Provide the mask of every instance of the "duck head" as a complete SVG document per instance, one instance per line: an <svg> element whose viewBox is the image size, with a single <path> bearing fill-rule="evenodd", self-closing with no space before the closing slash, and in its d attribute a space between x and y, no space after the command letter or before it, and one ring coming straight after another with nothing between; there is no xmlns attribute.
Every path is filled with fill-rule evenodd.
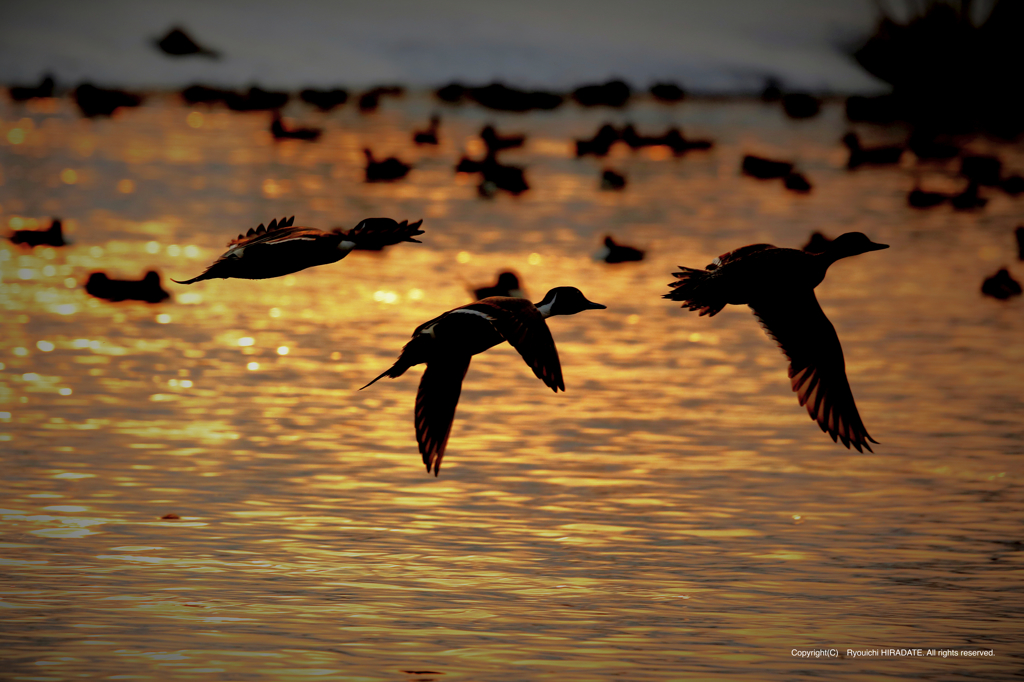
<svg viewBox="0 0 1024 682"><path fill-rule="evenodd" d="M541 302L535 304L544 318L556 315L572 315L590 309L606 309L607 306L590 301L576 287L557 287L549 291Z"/></svg>
<svg viewBox="0 0 1024 682"><path fill-rule="evenodd" d="M833 262L839 259L873 251L889 248L889 245L872 242L866 235L860 232L851 232L842 234L831 242L823 253Z"/></svg>

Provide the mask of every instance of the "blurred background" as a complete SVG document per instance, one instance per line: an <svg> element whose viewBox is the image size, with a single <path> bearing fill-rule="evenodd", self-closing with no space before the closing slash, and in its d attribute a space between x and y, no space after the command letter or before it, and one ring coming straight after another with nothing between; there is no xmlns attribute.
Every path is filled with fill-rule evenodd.
<svg viewBox="0 0 1024 682"><path fill-rule="evenodd" d="M1022 553L1024 182L1020 2L757 2L120 3L8 2L0 6L0 438L2 668L11 679L177 679L548 680L1008 678L1021 670L1019 590ZM892 247L837 262L815 293L843 343L847 375L875 452L851 452L822 433L790 390L785 358L743 306L702 318L663 298L677 265L702 268L716 256L753 242L814 250L850 230ZM550 320L568 390L553 395L507 344L473 357L439 478L424 473L412 426L419 369L358 391L393 362L415 327L498 286L538 301L554 286L575 286L608 308ZM201 273L237 234L294 215L296 225L347 230L369 216L423 222L421 242L355 251L342 261L267 280L216 279L177 285ZM957 655L851 657L846 651L894 647L951 648ZM803 660L792 649L834 649L844 657Z"/></svg>

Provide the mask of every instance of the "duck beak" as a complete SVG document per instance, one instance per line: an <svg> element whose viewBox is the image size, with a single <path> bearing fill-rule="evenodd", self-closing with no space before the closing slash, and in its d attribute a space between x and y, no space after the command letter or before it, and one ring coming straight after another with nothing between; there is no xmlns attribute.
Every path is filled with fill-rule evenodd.
<svg viewBox="0 0 1024 682"><path fill-rule="evenodd" d="M607 306L584 299L587 304L586 309L607 309Z"/></svg>
<svg viewBox="0 0 1024 682"><path fill-rule="evenodd" d="M870 242L870 246L868 248L869 251L874 251L881 250L889 248L889 245L885 244Z"/></svg>

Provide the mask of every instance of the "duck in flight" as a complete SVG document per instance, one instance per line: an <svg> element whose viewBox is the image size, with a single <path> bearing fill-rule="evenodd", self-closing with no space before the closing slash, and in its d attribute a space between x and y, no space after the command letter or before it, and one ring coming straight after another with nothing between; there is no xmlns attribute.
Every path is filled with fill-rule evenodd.
<svg viewBox="0 0 1024 682"><path fill-rule="evenodd" d="M819 254L765 244L748 245L720 256L703 270L680 267L671 291L663 297L682 302L684 307L712 317L728 304L749 306L768 335L776 341L790 361L789 374L793 390L821 429L848 448L872 451L869 442L877 443L868 433L857 410L846 375L843 353L836 331L822 310L814 294L814 288L823 281L828 267L839 259L885 248L889 245L875 243L862 233L852 232L838 236Z"/></svg>
<svg viewBox="0 0 1024 682"><path fill-rule="evenodd" d="M427 470L437 476L448 440L463 382L472 357L506 341L518 351L537 377L555 392L565 389L557 349L545 319L555 315L571 315L590 309L605 309L606 306L590 301L575 287L557 287L549 291L541 302L535 304L524 298L490 297L454 309L418 326L394 365L363 387L368 387L384 377L397 378L414 365L426 363L415 402L415 429L420 453Z"/></svg>
<svg viewBox="0 0 1024 682"><path fill-rule="evenodd" d="M402 242L420 242L414 237L423 233L419 228L423 220L411 224L406 221L399 223L389 218L367 218L350 230L335 229L331 233L308 227L293 226L293 217L272 220L267 227L262 224L229 242L227 251L200 275L185 281L171 280L181 284L190 284L207 279L222 278L265 279L287 275L310 267L337 262L346 256L361 243L390 245Z"/></svg>

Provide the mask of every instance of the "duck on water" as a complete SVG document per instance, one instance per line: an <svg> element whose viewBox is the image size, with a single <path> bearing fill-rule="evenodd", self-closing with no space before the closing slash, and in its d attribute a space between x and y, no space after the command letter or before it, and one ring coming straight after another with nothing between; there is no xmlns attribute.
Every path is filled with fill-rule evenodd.
<svg viewBox="0 0 1024 682"><path fill-rule="evenodd" d="M729 304L750 306L767 334L776 341L790 361L789 374L793 390L821 429L848 448L872 451L869 442L877 443L868 433L857 410L846 375L842 349L835 329L822 310L814 294L814 288L823 281L827 270L836 260L885 248L889 245L874 243L861 232L841 234L819 254L765 244L748 245L718 257L703 270L680 267L671 291L663 297L682 302L684 307L712 317Z"/></svg>
<svg viewBox="0 0 1024 682"><path fill-rule="evenodd" d="M423 233L419 228L423 220L411 224L406 221L399 223L389 218L367 218L348 231L337 229L330 232L308 227L293 226L294 216L273 221L266 227L262 224L231 241L228 250L200 275L185 281L171 280L182 285L215 278L265 279L290 274L310 267L338 262L363 243L377 247L406 242L421 243L414 237Z"/></svg>
<svg viewBox="0 0 1024 682"><path fill-rule="evenodd" d="M565 389L557 349L545 319L557 315L571 315L590 309L606 309L604 305L590 301L575 287L557 287L549 291L541 302L535 304L522 298L491 297L453 309L417 327L394 365L363 387L368 387L384 377L397 378L414 365L426 363L415 400L415 429L420 453L427 470L437 476L446 447L464 379L472 357L506 341L518 351L537 377L555 392Z"/></svg>

